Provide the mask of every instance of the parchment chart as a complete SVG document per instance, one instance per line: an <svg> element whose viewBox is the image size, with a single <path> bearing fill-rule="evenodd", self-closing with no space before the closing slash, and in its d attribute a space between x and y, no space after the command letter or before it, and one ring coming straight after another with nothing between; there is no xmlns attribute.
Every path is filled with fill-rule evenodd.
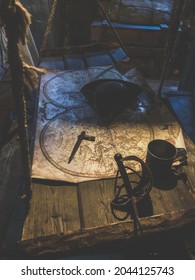
<svg viewBox="0 0 195 280"><path fill-rule="evenodd" d="M153 139L157 138L166 139L179 147L183 147L183 139L180 127L166 108L163 105L159 111L148 114L144 109L144 105L141 100L136 110L129 108L123 112L117 120L108 127L103 126L96 114L87 103L80 90L83 86L94 79L103 78L126 79L116 70L103 67L98 67L87 70L73 71L68 71L57 74L49 74L42 76L41 80L35 143L32 171L32 177L37 178L68 181L76 183L78 182L104 178L115 177L117 168L114 158L115 153L121 153L123 157L131 155L135 155L144 160L146 155L146 148L148 143ZM95 142L83 140L73 160L68 165L68 160L78 136L84 130L89 136L95 136ZM134 168L138 168L135 164Z"/></svg>

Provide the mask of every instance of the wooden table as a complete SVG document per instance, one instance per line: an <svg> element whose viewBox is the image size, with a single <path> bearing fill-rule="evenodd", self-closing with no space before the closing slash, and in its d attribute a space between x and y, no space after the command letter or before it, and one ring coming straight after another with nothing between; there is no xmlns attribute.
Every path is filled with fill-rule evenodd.
<svg viewBox="0 0 195 280"><path fill-rule="evenodd" d="M113 216L110 205L113 198L114 179L107 179L75 184L54 182L34 181L32 187L32 196L29 211L24 223L22 235L19 246L22 251L35 258L49 254L60 253L70 253L77 249L89 247L100 244L106 244L112 241L134 239L134 227L133 222L130 217L125 221L119 221ZM188 155L188 166L183 167L180 171L176 187L173 187L169 181L165 189L153 187L149 197L138 205L140 217L140 221L144 232L144 236L149 236L155 233L161 233L168 232L174 229L180 229L190 224L195 221L195 209L194 162L195 146L186 136L185 139Z"/></svg>

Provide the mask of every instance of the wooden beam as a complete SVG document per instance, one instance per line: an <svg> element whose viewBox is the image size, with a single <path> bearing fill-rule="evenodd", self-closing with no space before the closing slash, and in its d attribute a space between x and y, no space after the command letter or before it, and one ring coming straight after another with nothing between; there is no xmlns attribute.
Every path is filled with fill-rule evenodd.
<svg viewBox="0 0 195 280"><path fill-rule="evenodd" d="M24 240L18 243L20 251L34 257L39 257L43 256L47 254L53 254L62 253L67 254L72 251L93 246L96 245L109 242L123 240L128 240L134 237L134 226L132 221L126 221L128 222L113 223L113 224L76 231L72 233L66 234L66 235L62 233L28 240ZM195 209L191 209L189 210L183 210L175 212L148 217L140 219L143 229L145 236L152 233L165 232L172 229L178 229L192 222L195 222Z"/></svg>
<svg viewBox="0 0 195 280"><path fill-rule="evenodd" d="M70 55L74 55L74 54L78 55L83 54L89 52L102 52L108 50L116 49L119 48L119 45L115 43L109 42L111 43L95 43L87 45L80 46L66 47L63 48L45 49L42 55L44 56L42 57L51 56L57 56Z"/></svg>
<svg viewBox="0 0 195 280"><path fill-rule="evenodd" d="M0 154L0 246L3 241L12 212L15 206L18 194L22 186L22 166L20 150L19 142L15 140L11 142L2 148Z"/></svg>

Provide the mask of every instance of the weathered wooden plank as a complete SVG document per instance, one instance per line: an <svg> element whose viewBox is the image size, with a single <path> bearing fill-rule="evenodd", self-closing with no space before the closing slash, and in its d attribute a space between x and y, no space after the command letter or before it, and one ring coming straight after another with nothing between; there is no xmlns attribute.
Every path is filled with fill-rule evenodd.
<svg viewBox="0 0 195 280"><path fill-rule="evenodd" d="M153 204L153 208L154 214L163 213L167 213L172 211L176 211L184 209L189 209L195 207L195 202L189 193L187 188L185 184L180 180L177 180L177 185L170 189L164 190L159 189L154 187L153 188L150 195L151 195L151 199Z"/></svg>
<svg viewBox="0 0 195 280"><path fill-rule="evenodd" d="M193 198L195 199L195 166L193 165L189 165L191 166L185 166L184 169L186 172L187 178L189 182L188 187L189 185L189 191Z"/></svg>
<svg viewBox="0 0 195 280"><path fill-rule="evenodd" d="M120 240L128 240L134 237L134 226L132 221L128 221L126 222L122 222L106 225L102 227L96 227L88 229L76 231L72 233L64 235L64 234L42 237L35 239L27 240L19 242L19 246L22 251L32 256L37 257L44 256L44 254L67 253L73 252L76 250L88 247L99 244L104 244L108 242ZM157 215L151 217L147 217L140 219L144 232L145 236L152 233L166 232L172 229L179 229L185 225L195 221L195 209L189 209L188 211L184 210Z"/></svg>
<svg viewBox="0 0 195 280"><path fill-rule="evenodd" d="M44 49L43 56L45 57L69 55L83 55L84 53L91 52L103 52L109 50L114 50L119 48L119 45L111 42L112 43L94 43L86 45L81 46L77 46L58 48L52 48L54 49L49 48L45 50Z"/></svg>
<svg viewBox="0 0 195 280"><path fill-rule="evenodd" d="M21 240L22 231L25 218L28 211L29 202L27 199L23 199L24 197L19 193L15 201L13 209L9 219L4 240L3 241L2 250L6 255L10 252L12 252L16 251L17 246L17 242Z"/></svg>
<svg viewBox="0 0 195 280"><path fill-rule="evenodd" d="M184 133L184 138L186 146L188 158L188 162L189 166L191 165L193 166L195 162L195 146L193 141L189 138L187 134Z"/></svg>
<svg viewBox="0 0 195 280"><path fill-rule="evenodd" d="M168 97L170 103L173 109L177 116L178 120L182 126L184 130L190 139L195 143L195 121L194 123L195 116L194 112L195 102L195 98L192 96L170 96L172 97Z"/></svg>
<svg viewBox="0 0 195 280"><path fill-rule="evenodd" d="M104 187L102 192L103 198L104 200L102 202L104 206L105 204L106 216L109 225L110 224L118 221L114 216L112 212L111 203L114 198L114 187L115 179L109 179L107 180L103 180L103 185ZM122 218L124 217L124 212L120 211L117 211L117 217Z"/></svg>
<svg viewBox="0 0 195 280"><path fill-rule="evenodd" d="M82 206L84 223L84 227L87 228L95 226L102 226L117 221L117 219L113 216L110 203L114 198L114 182L113 178L108 180L102 180L90 182L85 182L79 185L80 189L81 202ZM154 186L150 194L150 200L146 199L138 203L138 209L142 217L144 210L145 212L145 216L149 215L153 216L159 214L168 213L185 209L195 208L195 202L188 191L187 187L182 180L175 181L175 185L169 185L169 181L163 190L155 187ZM117 211L117 215L120 219L126 215L123 211Z"/></svg>
<svg viewBox="0 0 195 280"><path fill-rule="evenodd" d="M127 47L128 52L131 58L131 56L133 56L142 59L148 59L148 60L153 58L160 59L164 59L165 49L161 48L144 47L134 47L128 46L130 47Z"/></svg>
<svg viewBox="0 0 195 280"><path fill-rule="evenodd" d="M194 198L191 194L189 188L188 190L186 183L185 185L183 184L178 184L176 188L177 193L175 195L175 197L174 195L175 200L181 201L182 205L183 203L183 208L186 209L192 208L195 207L195 202Z"/></svg>
<svg viewBox="0 0 195 280"><path fill-rule="evenodd" d="M102 180L100 180L92 183L91 182L87 182L79 184L80 198L81 203L82 207L82 212L84 224L84 228L86 228L105 225L108 224L107 213L107 207L108 201L105 201L103 195L104 188L104 184Z"/></svg>
<svg viewBox="0 0 195 280"><path fill-rule="evenodd" d="M157 214L156 215L164 213L164 211L169 212L167 208L166 209L166 205L164 205L164 200L162 198L162 192L157 189L158 188L153 188L150 194L150 196L152 200L152 208L153 214Z"/></svg>
<svg viewBox="0 0 195 280"><path fill-rule="evenodd" d="M187 152L188 160L187 159L188 164L187 166L183 166L183 169L186 174L188 180L187 184L189 189L189 191L192 197L195 198L195 144L194 146L195 139L195 135L194 114L194 98L189 96L180 96L176 97L172 96L174 97L169 97L169 101L171 106L180 122L184 130L183 133ZM177 94L177 91L174 92Z"/></svg>
<svg viewBox="0 0 195 280"><path fill-rule="evenodd" d="M161 25L137 25L121 23L113 22L112 24L115 29L119 35L123 43L128 46L132 46L153 47L153 48L160 47L165 47L166 40L168 27L165 23L161 29ZM108 24L106 20L101 22L93 22L91 27L92 31L92 40L100 42L116 41L116 38Z"/></svg>
<svg viewBox="0 0 195 280"><path fill-rule="evenodd" d="M0 156L0 246L3 239L14 207L16 203L18 192L22 185L22 168L20 148L18 141L16 141L6 145L1 151Z"/></svg>
<svg viewBox="0 0 195 280"><path fill-rule="evenodd" d="M169 23L171 9L172 1L168 0L154 0L156 1L150 0L109 0L111 1L106 0L102 0L102 3L106 11L109 11L112 22L116 22L145 25L148 24L154 24ZM102 14L99 17L104 18Z"/></svg>
<svg viewBox="0 0 195 280"><path fill-rule="evenodd" d="M71 232L75 230L80 229L80 210L78 202L77 186L72 185L65 185L59 189L62 200L61 201L61 207L62 219L64 227L64 232Z"/></svg>
<svg viewBox="0 0 195 280"><path fill-rule="evenodd" d="M101 226L112 223L116 222L120 219L124 218L126 216L126 212L124 210L120 210L112 209L111 203L114 198L114 187L115 179L108 179L104 180L101 180L89 182L86 182L79 184L80 197L80 201L82 206L83 224L83 228L88 228L96 226ZM138 207L139 213L144 212L139 209L145 206L139 203ZM130 219L130 208L129 210L127 219ZM114 211L117 217L113 216L113 211ZM145 215L146 217L146 212Z"/></svg>
<svg viewBox="0 0 195 280"><path fill-rule="evenodd" d="M40 237L41 236L46 236L54 234L64 233L65 234L72 231L80 229L80 221L78 201L77 194L77 186L59 185L45 185L44 183L38 184L34 183L32 187L32 198L30 204L30 208L24 224L23 231L22 240Z"/></svg>

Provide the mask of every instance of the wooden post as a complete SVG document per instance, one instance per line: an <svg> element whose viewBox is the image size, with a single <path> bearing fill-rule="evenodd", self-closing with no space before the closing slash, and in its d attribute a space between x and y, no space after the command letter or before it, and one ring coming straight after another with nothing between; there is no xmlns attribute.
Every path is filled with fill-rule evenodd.
<svg viewBox="0 0 195 280"><path fill-rule="evenodd" d="M11 81L12 89L12 93L16 111L18 124L18 132L20 140L21 151L24 169L24 174L25 192L28 196L30 194L31 180L31 164L29 152L28 132L27 127L26 114L26 110L24 94L23 89L24 82L23 77L23 64L19 54L18 42L23 38L24 38L24 34L19 34L19 32L26 31L16 25L19 25L18 18L21 14L16 16L16 12L15 1L11 1L3 0L2 3L2 7L4 10L4 16L3 20L5 25L6 34L8 41L8 60L10 67L11 75L12 83ZM25 25L24 21L22 24ZM22 13L22 10L19 11Z"/></svg>

